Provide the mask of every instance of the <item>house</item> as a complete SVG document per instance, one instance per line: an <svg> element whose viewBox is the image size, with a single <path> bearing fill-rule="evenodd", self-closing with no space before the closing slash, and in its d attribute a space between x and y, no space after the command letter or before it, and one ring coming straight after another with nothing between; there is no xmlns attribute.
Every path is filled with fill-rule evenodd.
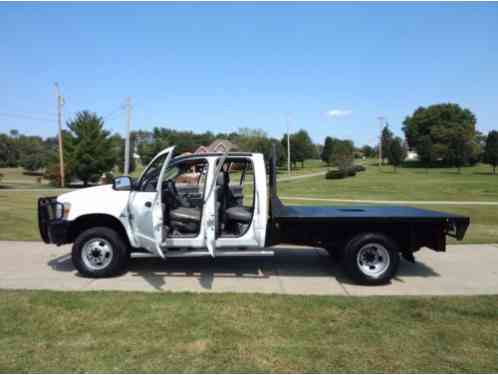
<svg viewBox="0 0 498 375"><path fill-rule="evenodd" d="M411 161L415 161L419 159L416 151L409 150L407 153L405 160Z"/></svg>
<svg viewBox="0 0 498 375"><path fill-rule="evenodd" d="M239 147L233 143L228 140L224 139L217 139L207 146L202 146L202 145L197 148L194 153L199 154L197 153L202 153L217 152L221 153L233 151L238 151Z"/></svg>

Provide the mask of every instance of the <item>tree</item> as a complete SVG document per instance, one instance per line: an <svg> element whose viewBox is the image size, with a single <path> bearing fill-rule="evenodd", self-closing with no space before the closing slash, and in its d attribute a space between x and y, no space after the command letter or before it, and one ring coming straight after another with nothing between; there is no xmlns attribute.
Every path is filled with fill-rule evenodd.
<svg viewBox="0 0 498 375"><path fill-rule="evenodd" d="M0 134L0 167L17 167L19 162L19 156L20 156L18 144L17 139L4 134Z"/></svg>
<svg viewBox="0 0 498 375"><path fill-rule="evenodd" d="M472 146L470 142L467 138L465 134L465 130L461 126L451 130L448 135L449 139L448 149L446 159L450 165L455 166L457 169L458 173L461 173L461 168L467 163L472 151Z"/></svg>
<svg viewBox="0 0 498 375"><path fill-rule="evenodd" d="M353 162L353 145L352 141L346 140L337 140L334 146L332 156L332 161L338 168L341 172L346 173L348 169L352 166Z"/></svg>
<svg viewBox="0 0 498 375"><path fill-rule="evenodd" d="M393 134L390 130L388 125L387 125L383 128L381 136L382 154L382 163L384 162L384 158L390 160L391 144L393 140Z"/></svg>
<svg viewBox="0 0 498 375"><path fill-rule="evenodd" d="M445 163L460 168L457 164L461 162L475 162L479 157L479 148L472 142L476 142L476 133L475 129L476 119L474 114L468 109L463 109L458 104L448 103L446 104L438 104L427 107L419 107L412 115L405 118L403 128L409 147L416 150L419 155L423 154L420 149L422 146L421 141L424 136L430 136L434 148L440 152L446 148L448 151L438 156ZM421 161L427 163L427 161L421 158Z"/></svg>
<svg viewBox="0 0 498 375"><path fill-rule="evenodd" d="M126 140L118 134L114 134L111 138L115 154L116 162L119 171L122 173L124 172L124 168L125 146ZM136 168L136 162L134 157L135 151L134 153L136 142L136 133L132 132L130 134L129 163L129 173L132 173Z"/></svg>
<svg viewBox="0 0 498 375"><path fill-rule="evenodd" d="M63 143L64 171L65 183L66 185L70 183L73 177L73 169L72 167L73 161L71 160L73 149L74 136L68 131L63 129L62 133ZM54 147L49 152L47 164L44 175L44 178L50 181L53 186L61 186L59 155L58 148ZM46 142L52 145L57 145L56 137L45 140Z"/></svg>
<svg viewBox="0 0 498 375"><path fill-rule="evenodd" d="M95 114L88 111L77 112L75 119L68 122L67 125L73 136L71 144L67 146L65 141L63 146L68 148L70 169L76 177L82 180L85 187L90 182L96 182L103 172L111 170L115 164L116 156L113 151L112 142L108 131L103 129L104 124L103 119Z"/></svg>
<svg viewBox="0 0 498 375"><path fill-rule="evenodd" d="M333 140L331 137L327 136L325 139L323 148L320 156L321 160L327 164L329 166L330 166L332 154Z"/></svg>
<svg viewBox="0 0 498 375"><path fill-rule="evenodd" d="M397 169L406 156L406 150L400 137L395 137L390 143L388 156L390 165L394 165L393 166L395 173Z"/></svg>
<svg viewBox="0 0 498 375"><path fill-rule="evenodd" d="M41 137L31 136L25 136L21 135L17 140L20 155L20 159L19 164L26 170L30 172L37 171L47 166L50 150L45 143Z"/></svg>
<svg viewBox="0 0 498 375"><path fill-rule="evenodd" d="M421 138L419 142L418 153L420 160L424 160L425 165L429 168L432 167L433 162L435 159L435 154L431 138L430 136L426 135Z"/></svg>
<svg viewBox="0 0 498 375"><path fill-rule="evenodd" d="M270 160L272 152L272 141L267 135L265 131L261 129L240 128L237 134L230 135L231 141L232 141L239 146L240 150L249 152L262 153L267 161ZM226 139L226 136L222 137Z"/></svg>
<svg viewBox="0 0 498 375"><path fill-rule="evenodd" d="M496 167L498 164L498 131L494 130L490 131L486 139L485 149L484 154L484 162L491 165L493 169L493 174L496 174Z"/></svg>
<svg viewBox="0 0 498 375"><path fill-rule="evenodd" d="M312 158L316 155L316 150L314 145L309 135L306 130L301 129L296 133L290 135L291 161L291 163L295 166L297 162L301 162L303 168L304 166L304 160ZM287 134L284 134L281 143L286 156L287 154Z"/></svg>
<svg viewBox="0 0 498 375"><path fill-rule="evenodd" d="M361 151L366 158L371 158L375 156L375 152L374 148L368 145L364 145L361 149Z"/></svg>

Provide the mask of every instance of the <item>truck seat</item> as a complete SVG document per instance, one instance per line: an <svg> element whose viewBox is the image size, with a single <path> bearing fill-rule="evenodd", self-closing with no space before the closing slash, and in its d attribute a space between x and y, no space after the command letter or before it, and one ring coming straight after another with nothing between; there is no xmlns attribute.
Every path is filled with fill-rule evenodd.
<svg viewBox="0 0 498 375"><path fill-rule="evenodd" d="M235 206L227 209L225 212L226 217L230 220L243 223L250 223L252 215L251 211L250 211L245 208L241 206Z"/></svg>
<svg viewBox="0 0 498 375"><path fill-rule="evenodd" d="M196 222L196 223L200 222L201 214L201 212L199 208L180 207L174 209L169 212L169 216L171 220L182 222Z"/></svg>

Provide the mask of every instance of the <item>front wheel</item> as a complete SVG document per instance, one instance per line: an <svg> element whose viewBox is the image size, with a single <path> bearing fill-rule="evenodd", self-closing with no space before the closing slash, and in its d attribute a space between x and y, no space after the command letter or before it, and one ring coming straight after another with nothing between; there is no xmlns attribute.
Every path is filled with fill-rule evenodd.
<svg viewBox="0 0 498 375"><path fill-rule="evenodd" d="M111 277L121 273L125 268L129 258L129 248L117 232L110 228L104 227L97 227L84 230L75 240L72 250L72 261L77 270L84 276L95 278Z"/></svg>
<svg viewBox="0 0 498 375"><path fill-rule="evenodd" d="M376 285L388 283L396 273L398 268L400 257L397 245L389 238L383 234L369 233L365 233L354 237L347 245L344 252L344 260L346 269L349 274L356 282L367 285Z"/></svg>

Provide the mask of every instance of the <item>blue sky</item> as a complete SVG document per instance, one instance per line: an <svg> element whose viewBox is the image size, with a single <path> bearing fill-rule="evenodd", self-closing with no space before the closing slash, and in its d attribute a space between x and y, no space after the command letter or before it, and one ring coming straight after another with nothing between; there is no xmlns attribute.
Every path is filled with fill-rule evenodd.
<svg viewBox="0 0 498 375"><path fill-rule="evenodd" d="M50 136L56 132L54 81L58 81L66 100L66 117L79 110L88 109L106 117L106 128L123 133L126 118L120 106L128 95L133 99L133 128L150 129L155 125L198 131L234 131L241 127L260 128L279 138L285 131L287 113L291 118L291 131L305 128L316 142L322 142L325 135L353 139L357 145L375 143L379 128L377 116L384 115L395 133L401 135L402 120L420 105L452 101L471 109L477 116L479 129L484 132L498 128L498 3L421 3L415 4L375 3L306 3L136 4L17 4L1 3L0 9L0 133L15 127L23 133Z"/></svg>

